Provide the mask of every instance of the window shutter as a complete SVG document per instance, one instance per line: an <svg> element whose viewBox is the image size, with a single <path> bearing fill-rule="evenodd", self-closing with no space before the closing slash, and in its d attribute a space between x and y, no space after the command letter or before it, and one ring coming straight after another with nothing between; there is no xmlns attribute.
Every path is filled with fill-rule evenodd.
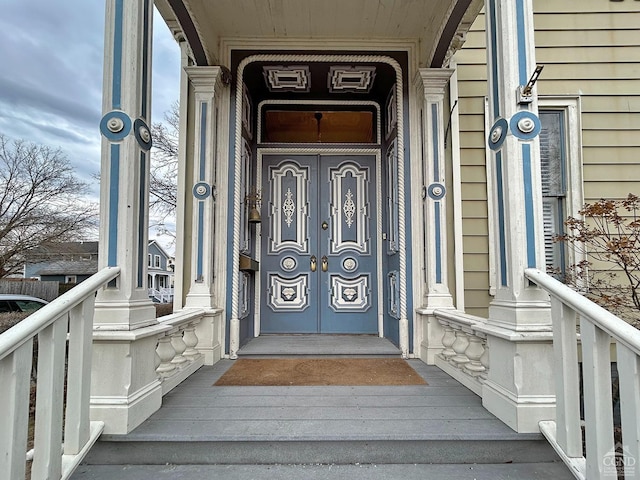
<svg viewBox="0 0 640 480"><path fill-rule="evenodd" d="M546 266L548 270L559 270L563 273L565 268L562 243L554 242L555 237L563 232L564 217L563 212L563 205L565 193L564 164L564 154L563 111L540 111L541 129L539 137L540 143L541 176L543 203L543 222Z"/></svg>

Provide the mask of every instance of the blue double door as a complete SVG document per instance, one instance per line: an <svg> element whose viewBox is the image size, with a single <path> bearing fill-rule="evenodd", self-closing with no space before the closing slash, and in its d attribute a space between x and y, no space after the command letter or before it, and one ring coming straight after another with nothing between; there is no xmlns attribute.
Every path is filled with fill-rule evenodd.
<svg viewBox="0 0 640 480"><path fill-rule="evenodd" d="M371 334L378 333L377 229L375 155L263 155L261 257L261 333L332 333Z"/></svg>

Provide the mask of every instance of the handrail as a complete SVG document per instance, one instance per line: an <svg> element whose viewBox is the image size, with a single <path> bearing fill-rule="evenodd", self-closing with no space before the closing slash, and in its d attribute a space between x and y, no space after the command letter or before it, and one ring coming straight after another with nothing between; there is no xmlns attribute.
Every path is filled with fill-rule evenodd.
<svg viewBox="0 0 640 480"><path fill-rule="evenodd" d="M0 420L0 471L9 478L25 478L25 459L28 436L28 421L32 390L32 364L35 342L37 338L38 348L35 408L34 451L31 478L35 480L52 479L68 479L104 429L104 422L90 420L89 416L93 319L96 292L119 275L120 267L110 267L102 270L26 318L0 336L0 404L6 410Z"/></svg>
<svg viewBox="0 0 640 480"><path fill-rule="evenodd" d="M577 479L601 480L618 477L619 472L623 467L628 478L635 477L637 462L640 458L640 373L640 331L545 273L536 269L526 269L524 275L550 294L553 327L554 369L556 388L556 419L540 422L540 429ZM619 379L620 411L622 438L615 444L614 433L611 376L611 340L616 342L615 352ZM583 452L582 425L580 415L580 377L577 330L578 320L580 321L580 337L582 357L582 378L584 406L584 427L585 448Z"/></svg>
<svg viewBox="0 0 640 480"><path fill-rule="evenodd" d="M0 360L53 323L59 317L79 304L88 296L95 292L105 284L116 278L120 272L120 267L106 267L79 284L50 303L41 308L5 332L0 337Z"/></svg>
<svg viewBox="0 0 640 480"><path fill-rule="evenodd" d="M551 296L556 298L566 305L570 307L583 317L587 318L601 329L605 331L618 342L624 344L638 355L640 355L640 331L605 309L549 275L537 269L525 269L525 276L548 292Z"/></svg>

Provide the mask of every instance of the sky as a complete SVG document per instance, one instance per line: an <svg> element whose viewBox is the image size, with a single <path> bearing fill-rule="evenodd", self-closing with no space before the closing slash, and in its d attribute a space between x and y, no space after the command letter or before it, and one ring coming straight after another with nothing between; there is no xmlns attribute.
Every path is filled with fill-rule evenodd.
<svg viewBox="0 0 640 480"><path fill-rule="evenodd" d="M101 119L105 0L0 0L0 134L13 139L19 139L61 149L71 162L78 177L90 184L96 202L99 194L99 181L95 178L100 168L100 141L99 123ZM154 21L152 89L152 123L162 121L164 113L179 96L180 50L157 11ZM166 247L168 239L159 239ZM150 236L154 237L154 230L150 229Z"/></svg>

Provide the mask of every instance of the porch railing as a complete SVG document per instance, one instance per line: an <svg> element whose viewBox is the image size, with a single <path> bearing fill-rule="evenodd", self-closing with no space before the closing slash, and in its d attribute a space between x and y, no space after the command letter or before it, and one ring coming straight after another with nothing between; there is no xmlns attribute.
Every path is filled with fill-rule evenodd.
<svg viewBox="0 0 640 480"><path fill-rule="evenodd" d="M148 294L150 298L154 301L161 303L169 303L173 301L174 289L172 288L165 288L163 287L159 289L149 288L148 290Z"/></svg>
<svg viewBox="0 0 640 480"><path fill-rule="evenodd" d="M557 407L555 421L545 421L540 423L541 430L577 478L593 480L618 478L616 470L625 469L626 478L637 478L640 474L640 378L640 331L548 275L536 269L527 269L525 274L529 279L548 292L551 298ZM622 436L621 443L614 443L614 434L611 377L611 352L614 343L619 382ZM584 396L584 427L586 454L583 454L582 422L580 416L580 379L577 326L579 319L582 360L582 376Z"/></svg>
<svg viewBox="0 0 640 480"><path fill-rule="evenodd" d="M487 320L466 314L456 310L440 309L434 311L434 315L444 332L441 341L443 349L435 358L435 365L450 375L478 395L482 397L482 385L487 377L489 369L489 348L487 340L487 333L484 329Z"/></svg>
<svg viewBox="0 0 640 480"><path fill-rule="evenodd" d="M185 310L160 318L157 327L158 341L156 351L156 372L162 384L162 390L163 396L184 380L204 364L204 356L196 348L200 341L196 333L196 328L205 315L205 310L201 309Z"/></svg>
<svg viewBox="0 0 640 480"><path fill-rule="evenodd" d="M0 336L0 404L4 408L0 417L0 471L5 478L18 479L25 478L26 454L29 426L32 362L34 351L34 343L37 337L37 378L36 382L34 452L31 476L32 480L68 478L103 430L103 422L90 422L89 415L91 375L91 353L95 294L101 288L119 275L120 269L114 266L102 270L25 319Z"/></svg>

